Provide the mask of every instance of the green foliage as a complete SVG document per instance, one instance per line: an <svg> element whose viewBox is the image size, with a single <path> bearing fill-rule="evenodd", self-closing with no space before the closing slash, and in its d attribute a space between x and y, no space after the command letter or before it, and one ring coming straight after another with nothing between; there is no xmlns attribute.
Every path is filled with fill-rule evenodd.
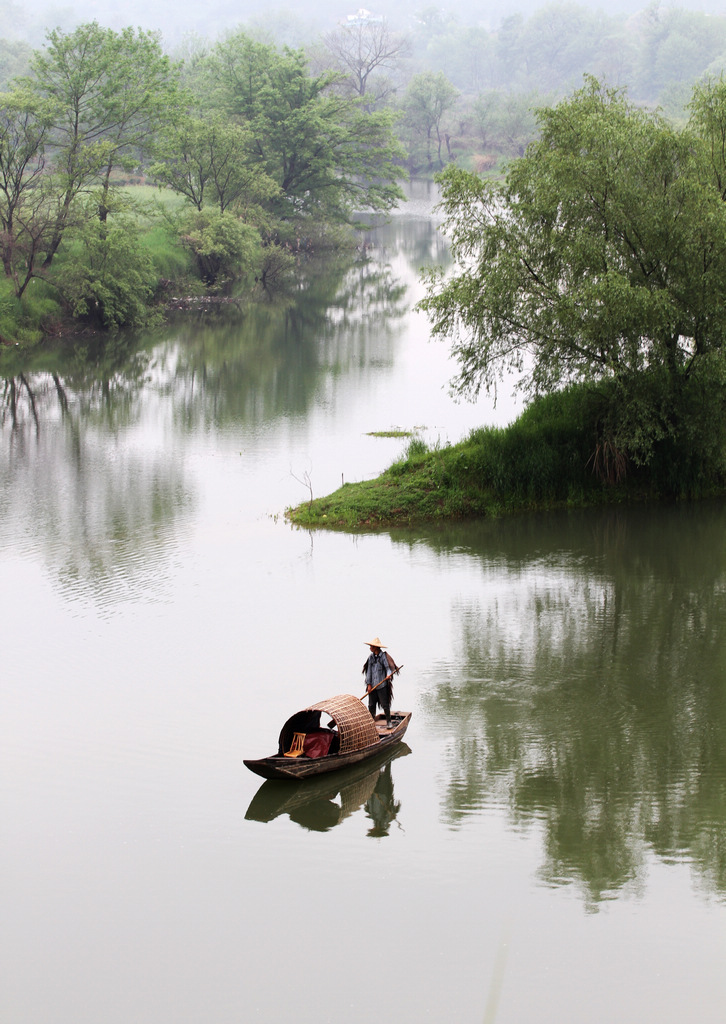
<svg viewBox="0 0 726 1024"><path fill-rule="evenodd" d="M150 175L186 199L199 211L206 204L216 205L221 213L234 207L247 221L263 222L262 205L274 199L279 194L279 187L261 168L253 150L253 137L248 128L227 123L220 115L204 118L186 117L166 127L159 137L156 148L158 159L149 169Z"/></svg>
<svg viewBox="0 0 726 1024"><path fill-rule="evenodd" d="M413 438L403 455L378 480L346 485L331 495L287 512L290 519L300 524L355 527L400 524L437 519L483 516L565 504L583 504L593 500L612 500L617 494L611 489L607 494L592 464L597 419L602 403L600 395L582 386L535 401L509 428L480 428L459 445L429 448L422 439Z"/></svg>
<svg viewBox="0 0 726 1024"><path fill-rule="evenodd" d="M316 76L309 73L304 52L287 48L280 52L273 46L255 41L241 32L218 44L209 65L219 93L214 102L251 132L260 168L279 185L280 198L270 206L278 216L289 219L312 214L348 223L361 210L389 210L404 196L396 182L404 176L399 163L404 155L393 134L393 115L387 110L366 113L362 101L339 95L330 88L340 77L330 72Z"/></svg>
<svg viewBox="0 0 726 1024"><path fill-rule="evenodd" d="M92 185L100 186L98 217L104 221L112 205L112 171L120 166L128 170L136 164L156 129L171 116L177 101L176 73L161 50L158 34L127 28L118 33L92 22L67 33L58 28L48 33L46 49L33 53L30 76L24 80L24 88L49 110L48 152L53 157L45 171L55 213L51 236L45 247L44 267L51 265L67 227L73 223L73 208L77 199Z"/></svg>
<svg viewBox="0 0 726 1024"><path fill-rule="evenodd" d="M674 383L662 370L655 367L626 380L612 380L600 387L605 407L597 424L599 445L621 454L628 462L627 473L646 482L655 495L673 497L700 497L721 489L726 475L726 367L722 353L712 352L705 356L687 378Z"/></svg>
<svg viewBox="0 0 726 1024"><path fill-rule="evenodd" d="M690 395L692 433L668 436L658 443L648 467L634 466L603 432L613 409L612 382L603 386L577 385L534 400L514 422L505 428L479 428L460 444L429 449L421 439L413 439L403 456L376 480L346 485L334 493L287 511L288 518L299 524L354 528L399 525L438 519L494 516L526 510L672 497L699 497L722 492L726 483L723 426L717 427L709 451L691 441L700 436L710 414L696 408L708 389L705 379ZM719 392L721 423L726 423L722 388Z"/></svg>
<svg viewBox="0 0 726 1024"><path fill-rule="evenodd" d="M442 178L446 225L459 271L445 279L440 271L427 274L429 293L420 306L429 313L436 336L450 338L461 369L454 386L465 394L494 386L500 374L511 369L523 373L523 386L533 394L558 390L571 381L597 381L612 385L607 440L636 463L647 463L668 437L681 453L686 435L695 443L689 411L694 381L704 382L705 367L721 367L726 337L726 207L723 202L724 160L712 125L726 126L726 87L722 84L710 103L713 124L701 113L702 141L690 130L676 131L657 114L634 107L620 92L603 89L592 79L583 90L551 109L540 111L541 138L510 168L503 184L487 183L465 172L450 169Z"/></svg>
<svg viewBox="0 0 726 1024"><path fill-rule="evenodd" d="M428 447L426 443L422 438L416 437L412 438L407 446L405 456L406 460L410 460L418 456L426 454Z"/></svg>
<svg viewBox="0 0 726 1024"><path fill-rule="evenodd" d="M119 217L103 223L90 217L73 238L79 254L63 261L56 273L56 284L76 316L86 319L100 327L142 326L150 319L149 304L156 285L156 277L150 252L140 243L135 225L129 218Z"/></svg>
<svg viewBox="0 0 726 1024"><path fill-rule="evenodd" d="M209 208L194 212L188 219L182 241L194 256L200 278L208 285L219 284L227 280L243 278L253 273L262 263L261 241L259 233L230 214Z"/></svg>
<svg viewBox="0 0 726 1024"><path fill-rule="evenodd" d="M0 97L0 257L5 276L13 280L16 296L21 297L33 276L38 262L47 249L55 219L52 191L48 184L45 150L49 140L53 106L39 99L26 89L17 89Z"/></svg>
<svg viewBox="0 0 726 1024"><path fill-rule="evenodd" d="M0 101L0 262L19 299L38 274L57 284L74 314L108 327L142 322L142 306L151 300L158 278L185 275L192 257L198 275L208 286L256 272L266 286L281 279L293 264L295 249L311 252L349 242L340 233L362 210L389 210L403 195L398 185L403 153L393 134L391 111L368 111L361 99L342 96L336 73L311 74L302 50L279 49L238 32L212 50L193 47L185 80L196 94L179 90L180 71L162 52L158 34L128 28L117 32L92 21L69 32L57 28L47 34L47 46L31 55L28 77ZM153 177L195 207L198 213L184 221L167 201L161 218L129 210L124 182L154 151ZM385 31L374 64L386 67L392 58ZM137 228L143 225L148 238L142 244ZM106 226L93 230L89 217Z"/></svg>
<svg viewBox="0 0 726 1024"><path fill-rule="evenodd" d="M414 76L409 83L402 101L402 106L404 117L404 130L408 131L411 141L421 139L425 148L426 160L429 168L433 166L433 156L432 147L435 141L439 168L443 166L442 145L447 134L445 127L445 119L448 112L455 106L458 96L458 92L442 71L437 72L425 71Z"/></svg>
<svg viewBox="0 0 726 1024"><path fill-rule="evenodd" d="M602 403L599 395L587 388L573 388L535 400L512 425L501 429L491 428L474 431L462 459L467 471L473 474L503 503L560 503L600 488L600 484L593 457L595 453L598 415Z"/></svg>
<svg viewBox="0 0 726 1024"><path fill-rule="evenodd" d="M21 299L17 297L11 280L0 278L0 346L17 344L26 345L34 344L42 340L44 328L60 320L62 310L55 291L40 280L33 280Z"/></svg>

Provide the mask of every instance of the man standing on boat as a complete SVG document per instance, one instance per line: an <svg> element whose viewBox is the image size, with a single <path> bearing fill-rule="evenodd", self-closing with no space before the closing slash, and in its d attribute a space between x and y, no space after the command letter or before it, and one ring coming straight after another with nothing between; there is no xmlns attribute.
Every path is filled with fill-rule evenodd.
<svg viewBox="0 0 726 1024"><path fill-rule="evenodd" d="M380 706L386 718L387 727L391 729L391 705L393 694L392 677L400 671L392 657L384 649L385 647L377 636L373 641L367 642L371 652L364 665L363 670L369 702L369 709L371 716L375 718L376 706Z"/></svg>

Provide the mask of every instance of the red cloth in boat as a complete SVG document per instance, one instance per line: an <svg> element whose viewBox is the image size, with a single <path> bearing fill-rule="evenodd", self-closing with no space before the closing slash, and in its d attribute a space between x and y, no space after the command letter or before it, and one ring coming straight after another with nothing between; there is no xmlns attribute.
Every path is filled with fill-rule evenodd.
<svg viewBox="0 0 726 1024"><path fill-rule="evenodd" d="M317 732L309 732L306 734L303 746L303 754L308 757L314 758L321 757L328 755L333 737L333 733L326 730Z"/></svg>

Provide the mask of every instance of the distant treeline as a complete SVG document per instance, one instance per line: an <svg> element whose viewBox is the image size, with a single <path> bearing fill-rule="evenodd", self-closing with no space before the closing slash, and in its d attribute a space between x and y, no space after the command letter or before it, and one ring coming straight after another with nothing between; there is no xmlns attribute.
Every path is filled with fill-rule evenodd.
<svg viewBox="0 0 726 1024"><path fill-rule="evenodd" d="M693 84L706 76L719 76L726 65L726 15L651 4L635 13L605 13L577 3L555 2L525 14L508 14L492 25L472 6L467 20L438 5L392 12L389 20L368 12L346 15L337 8L317 8L312 16L276 11L255 15L244 31L258 41L304 52L312 74L330 70L342 73L352 92L368 96L368 108L385 106L397 111L399 136L411 171L433 170L454 158L486 172L503 160L521 154L536 131L531 107L550 104L579 86L585 73L613 86L626 87L632 100L651 106L658 105L672 118L681 118ZM210 20L205 34L191 32L178 42L178 26L168 27L175 44L166 44L167 32L159 30L160 46L190 74L217 44L213 34L224 39L224 18L234 14L217 5L217 19ZM19 19L17 9L0 6L0 90L31 67L32 47L17 34L27 16ZM317 28L326 20L330 29Z"/></svg>
<svg viewBox="0 0 726 1024"><path fill-rule="evenodd" d="M401 43L396 60L372 70L368 87L378 89L399 114L399 131L413 172L439 168L454 158L481 172L491 170L504 159L519 156L536 134L535 106L549 106L581 85L585 74L611 86L626 88L633 102L660 107L675 120L683 120L693 85L703 78L720 76L726 64L726 14L713 14L653 4L633 14L607 14L577 3L557 2L545 5L529 15L506 15L495 27L461 22L438 7L427 7L410 19L406 32L388 34ZM337 54L330 41L376 31L371 25L347 26L306 47L318 61ZM346 62L329 58L329 66L346 69ZM364 54L369 51L359 45L353 48Z"/></svg>

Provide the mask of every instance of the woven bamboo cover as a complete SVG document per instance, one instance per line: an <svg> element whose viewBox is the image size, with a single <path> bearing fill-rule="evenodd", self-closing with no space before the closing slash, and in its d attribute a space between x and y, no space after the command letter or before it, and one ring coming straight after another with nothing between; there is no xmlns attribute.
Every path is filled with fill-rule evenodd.
<svg viewBox="0 0 726 1024"><path fill-rule="evenodd" d="M302 710L309 711L319 710L328 714L336 723L340 739L340 754L362 749L379 741L379 735L369 712L361 700L354 696L345 694L332 697L314 704Z"/></svg>

